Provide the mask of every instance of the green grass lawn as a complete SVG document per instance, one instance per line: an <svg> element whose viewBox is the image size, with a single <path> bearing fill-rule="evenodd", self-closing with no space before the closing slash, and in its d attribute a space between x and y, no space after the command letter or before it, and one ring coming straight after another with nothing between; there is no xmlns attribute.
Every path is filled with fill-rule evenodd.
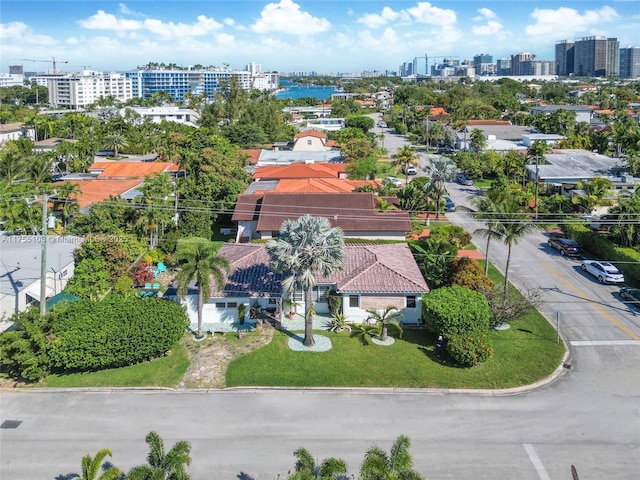
<svg viewBox="0 0 640 480"><path fill-rule="evenodd" d="M38 386L57 388L98 387L142 387L146 386L161 387L175 387L182 379L190 363L187 350L183 345L177 345L168 356L131 366L92 372L79 373L64 375L51 375L45 378Z"/></svg>
<svg viewBox="0 0 640 480"><path fill-rule="evenodd" d="M276 332L271 344L231 362L227 371L226 380L227 387L240 386L341 387L466 388L476 389L507 388L529 384L548 376L556 369L564 352L563 344L556 344L555 331L545 319L535 311L514 325L511 329L503 331L491 331L490 336L496 353L493 358L472 368L460 368L449 362L441 364L435 353L435 335L424 330L409 330L391 346L363 345L347 333L315 332L330 337L333 349L325 352L300 352L289 350L287 343L289 335L286 331Z"/></svg>

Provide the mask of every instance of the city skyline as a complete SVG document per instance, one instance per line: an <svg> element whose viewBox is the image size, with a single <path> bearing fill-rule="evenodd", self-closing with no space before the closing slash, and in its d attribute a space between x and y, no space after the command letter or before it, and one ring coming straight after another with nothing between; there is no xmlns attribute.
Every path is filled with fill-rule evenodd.
<svg viewBox="0 0 640 480"><path fill-rule="evenodd" d="M28 62L20 59L47 60L57 58L58 70L77 71L83 68L104 71L127 71L149 62L175 63L185 67L193 64L214 65L242 69L250 62L261 64L264 71L314 71L320 73L397 70L399 65L416 57L456 56L462 60L483 53L493 56L494 61L521 52L533 52L538 59L555 60L555 41L598 35L618 38L620 47L640 45L640 11L637 1L498 1L462 1L416 2L391 0L381 1L296 1L292 0L186 1L29 1L3 0L0 28L0 71L7 72L9 65L24 65L25 71L47 71L53 67L46 62Z"/></svg>

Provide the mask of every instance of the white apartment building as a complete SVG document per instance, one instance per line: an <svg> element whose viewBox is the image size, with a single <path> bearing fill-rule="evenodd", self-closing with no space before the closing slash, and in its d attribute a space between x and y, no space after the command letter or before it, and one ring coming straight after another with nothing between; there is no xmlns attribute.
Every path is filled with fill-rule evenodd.
<svg viewBox="0 0 640 480"><path fill-rule="evenodd" d="M49 91L49 103L55 107L63 107L76 109L85 107L96 102L101 98L113 96L117 101L124 102L133 98L132 91L132 81L124 75L116 73L104 74L100 72L86 70L79 74L75 73L48 79L47 84Z"/></svg>
<svg viewBox="0 0 640 480"><path fill-rule="evenodd" d="M19 86L24 86L24 81L25 77L21 74L16 74L0 73L0 88L4 87Z"/></svg>
<svg viewBox="0 0 640 480"><path fill-rule="evenodd" d="M197 122L200 116L199 113L194 110L173 105L163 105L165 106L147 107L128 107L120 109L119 114L124 117L127 110L131 110L138 114L144 119L150 118L153 123L160 123L163 121L169 121L179 123L190 126L197 126Z"/></svg>

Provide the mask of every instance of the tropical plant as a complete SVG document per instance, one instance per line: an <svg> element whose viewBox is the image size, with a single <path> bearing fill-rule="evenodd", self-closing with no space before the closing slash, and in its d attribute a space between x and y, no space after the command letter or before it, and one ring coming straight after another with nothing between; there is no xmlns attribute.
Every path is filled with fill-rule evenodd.
<svg viewBox="0 0 640 480"><path fill-rule="evenodd" d="M429 196L434 197L436 202L436 219L439 219L440 213L441 199L447 193L445 182L453 179L458 170L455 164L451 159L444 157L440 157L440 158L432 160L428 170L429 172L430 180L425 186L425 193Z"/></svg>
<svg viewBox="0 0 640 480"><path fill-rule="evenodd" d="M230 273L230 266L227 259L218 255L215 245L207 239L196 237L192 237L178 242L177 250L174 256L174 261L181 266L177 276L177 294L183 298L187 293L188 287L192 280L196 280L198 287L197 309L198 325L196 338L200 339L204 336L202 330L203 318L203 303L210 298L210 285L213 278L218 288L223 288L226 274Z"/></svg>
<svg viewBox="0 0 640 480"><path fill-rule="evenodd" d="M394 160L393 160L392 164L396 170L402 169L405 173L405 184L408 184L408 173L407 173L409 165L414 164L418 157L418 153L412 147L408 145L404 145L398 149L395 155L393 155Z"/></svg>
<svg viewBox="0 0 640 480"><path fill-rule="evenodd" d="M338 476L347 472L347 466L345 461L341 459L331 457L324 460L320 465L316 465L313 457L307 449L301 447L294 452L294 456L297 458L294 473L287 477L290 480L312 480L316 479L327 480L333 480Z"/></svg>
<svg viewBox="0 0 640 480"><path fill-rule="evenodd" d="M379 332L378 336L381 341L386 341L388 337L388 327L390 324L395 326L398 330L400 337L402 334L402 325L397 319L403 316L401 312L395 306L388 306L383 310L375 310L373 309L367 310L368 315L365 322L374 323L379 327Z"/></svg>
<svg viewBox="0 0 640 480"><path fill-rule="evenodd" d="M191 447L189 443L185 441L177 441L169 451L165 452L164 444L162 439L157 432L152 431L146 436L145 440L150 449L147 459L148 464L139 465L130 470L126 476L127 480L189 480L190 477L186 471L186 466L190 465L191 461Z"/></svg>
<svg viewBox="0 0 640 480"><path fill-rule="evenodd" d="M423 307L422 316L426 321L427 325L434 331L448 339L458 336L464 336L478 332L485 333L489 331L490 315L488 303L485 294L458 286L452 286L434 290L423 296Z"/></svg>
<svg viewBox="0 0 640 480"><path fill-rule="evenodd" d="M281 226L279 238L270 240L266 243L266 249L270 257L270 266L274 271L288 274L282 283L285 290L291 292L301 289L304 295L305 309L305 336L303 342L304 346L311 346L315 344L313 337L312 298L312 289L317 284L316 275L328 276L342 269L344 254L344 234L340 228L332 227L328 219L306 215L294 220L285 220Z"/></svg>
<svg viewBox="0 0 640 480"><path fill-rule="evenodd" d="M347 320L347 316L342 313L335 313L329 321L326 322L326 327L332 332L345 332L343 331L351 332L351 327Z"/></svg>
<svg viewBox="0 0 640 480"><path fill-rule="evenodd" d="M508 251L504 279L504 291L506 292L508 288L509 271L512 249L513 245L517 244L525 236L538 230L538 226L532 222L531 218L527 214L515 213L511 214L505 212L506 217L501 219L496 229L504 244L508 246Z"/></svg>
<svg viewBox="0 0 640 480"><path fill-rule="evenodd" d="M489 266L489 250L491 240L502 240L502 235L498 229L500 219L499 214L500 206L494 202L491 198L487 196L475 197L471 200L477 207L477 211L473 213L474 218L481 220L485 223L485 228L476 229L473 233L482 238L486 238L484 275L487 275Z"/></svg>
<svg viewBox="0 0 640 480"><path fill-rule="evenodd" d="M449 274L448 262L451 258L455 258L458 250L454 245L447 241L443 240L434 240L430 239L423 241L410 242L410 246L415 252L416 261L423 275L429 282L434 289L447 283Z"/></svg>
<svg viewBox="0 0 640 480"><path fill-rule="evenodd" d="M401 435L396 440L388 453L376 445L373 445L366 453L360 471L360 480L419 480L423 478L419 473L413 470L413 459L409 451L411 443L408 437Z"/></svg>
<svg viewBox="0 0 640 480"><path fill-rule="evenodd" d="M93 458L89 453L82 458L81 467L81 477L77 480L115 480L121 478L122 472L114 466L108 466L103 460L108 456L112 456L111 450L107 449L100 449Z"/></svg>
<svg viewBox="0 0 640 480"><path fill-rule="evenodd" d="M117 134L111 134L106 136L104 142L104 147L114 150L114 157L118 159L118 152L127 146L127 142L125 136L121 134L115 133Z"/></svg>

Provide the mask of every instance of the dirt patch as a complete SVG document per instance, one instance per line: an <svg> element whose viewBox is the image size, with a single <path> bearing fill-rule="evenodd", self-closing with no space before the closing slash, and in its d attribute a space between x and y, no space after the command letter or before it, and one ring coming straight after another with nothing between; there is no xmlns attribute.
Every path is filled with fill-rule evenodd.
<svg viewBox="0 0 640 480"><path fill-rule="evenodd" d="M182 342L189 352L191 364L177 388L207 388L218 389L226 387L225 376L228 365L234 359L258 349L270 342L273 336L274 329L267 325L263 328L248 333L241 339L237 338L235 332L220 334L208 335L204 340L196 341L191 337L186 337Z"/></svg>

